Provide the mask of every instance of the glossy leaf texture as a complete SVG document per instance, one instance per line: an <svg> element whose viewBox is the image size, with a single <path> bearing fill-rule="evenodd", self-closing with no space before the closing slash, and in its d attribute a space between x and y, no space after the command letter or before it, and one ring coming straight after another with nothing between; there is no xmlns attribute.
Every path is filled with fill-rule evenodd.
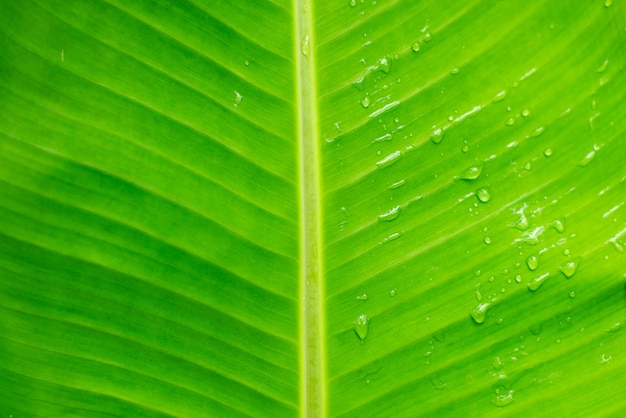
<svg viewBox="0 0 626 418"><path fill-rule="evenodd" d="M303 361L311 339L322 347L321 414L331 417L506 416L622 416L626 411L626 253L626 4L616 0L578 2L357 0L329 1L242 0L182 0L100 1L26 0L0 3L0 414L13 417L310 416ZM317 271L324 293L320 305L324 335L305 328L304 267ZM318 271L302 259L303 211L320 213ZM319 149L319 166L303 170L312 160L301 154L308 139ZM319 179L319 201L304 194L303 184ZM303 118L314 123L320 135L308 137L299 133ZM314 25L303 39L298 35L303 15ZM313 63L314 79L302 79L301 63ZM303 97L299 85L314 92Z"/></svg>

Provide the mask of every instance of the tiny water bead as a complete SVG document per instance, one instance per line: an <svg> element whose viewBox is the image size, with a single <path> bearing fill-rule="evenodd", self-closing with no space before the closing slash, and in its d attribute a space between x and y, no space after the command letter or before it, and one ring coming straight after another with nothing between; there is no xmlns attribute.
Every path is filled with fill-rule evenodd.
<svg viewBox="0 0 626 418"><path fill-rule="evenodd" d="M362 300L367 300L368 298L367 294L363 293L365 294L359 295L358 294L355 298L355 300L364 301Z"/></svg>
<svg viewBox="0 0 626 418"><path fill-rule="evenodd" d="M243 98L242 94L235 90L234 93L234 100L233 104L235 107L239 107L239 106L242 102Z"/></svg>
<svg viewBox="0 0 626 418"><path fill-rule="evenodd" d="M391 189L395 189L400 187L404 185L407 182L403 179L400 180L395 182L391 184L388 188Z"/></svg>
<svg viewBox="0 0 626 418"><path fill-rule="evenodd" d="M387 222L395 220L399 216L400 210L400 206L396 206L384 213L379 215L378 218L378 222Z"/></svg>
<svg viewBox="0 0 626 418"><path fill-rule="evenodd" d="M534 291L538 290L541 285L549 278L550 274L551 273L545 273L531 280L527 285L529 290Z"/></svg>
<svg viewBox="0 0 626 418"><path fill-rule="evenodd" d="M492 242L491 238L489 236L485 236L483 240L486 245L490 245Z"/></svg>
<svg viewBox="0 0 626 418"><path fill-rule="evenodd" d="M572 259L567 261L559 266L559 269L564 276L569 279L570 278L574 276L580 263L581 259L581 257L576 257Z"/></svg>
<svg viewBox="0 0 626 418"><path fill-rule="evenodd" d="M559 233L563 233L565 231L565 227L563 221L560 219L556 219L549 225L552 227Z"/></svg>
<svg viewBox="0 0 626 418"><path fill-rule="evenodd" d="M411 46L411 50L416 53L420 51L420 44L418 42L414 42Z"/></svg>
<svg viewBox="0 0 626 418"><path fill-rule="evenodd" d="M402 156L402 152L398 150L390 154L381 160L376 163L376 164L379 169L383 169L388 167L392 165L398 161Z"/></svg>
<svg viewBox="0 0 626 418"><path fill-rule="evenodd" d="M529 269L532 271L536 270L538 266L539 262L538 258L536 255L532 255L527 258L526 263Z"/></svg>
<svg viewBox="0 0 626 418"><path fill-rule="evenodd" d="M530 133L529 138L540 137L538 136L542 135L545 130L545 127L541 126L537 128L532 132Z"/></svg>
<svg viewBox="0 0 626 418"><path fill-rule="evenodd" d="M362 314L357 317L356 321L354 321L353 326L354 330L361 341L363 341L367 338L369 325L369 319L366 314Z"/></svg>
<svg viewBox="0 0 626 418"><path fill-rule="evenodd" d="M389 292L390 297L395 297L397 292L395 288L393 290L392 288Z"/></svg>
<svg viewBox="0 0 626 418"><path fill-rule="evenodd" d="M492 102L495 103L499 102L505 99L507 95L507 90L503 90L499 92L493 97Z"/></svg>
<svg viewBox="0 0 626 418"><path fill-rule="evenodd" d="M361 99L360 103L363 108L368 108L370 104L370 99L368 94Z"/></svg>
<svg viewBox="0 0 626 418"><path fill-rule="evenodd" d="M504 407L511 404L514 400L513 396L514 392L512 389L506 390L500 390L496 389L496 396L492 400L492 404L499 407Z"/></svg>
<svg viewBox="0 0 626 418"><path fill-rule="evenodd" d="M490 305L490 303L479 303L470 313L471 318L478 324L483 324L486 318L487 311Z"/></svg>
<svg viewBox="0 0 626 418"><path fill-rule="evenodd" d="M491 194L486 188L482 188L476 191L476 195L479 201L483 203L487 203L491 198Z"/></svg>
<svg viewBox="0 0 626 418"><path fill-rule="evenodd" d="M595 150L588 152L579 162L578 165L581 167L585 167L591 163L595 156Z"/></svg>
<svg viewBox="0 0 626 418"><path fill-rule="evenodd" d="M435 128L433 132L431 133L430 138L433 143L438 144L442 142L445 132L446 131L441 128Z"/></svg>
<svg viewBox="0 0 626 418"><path fill-rule="evenodd" d="M482 164L473 165L467 168L459 175L459 179L464 180L474 180L478 178L481 174L484 167L484 163L480 163Z"/></svg>
<svg viewBox="0 0 626 418"><path fill-rule="evenodd" d="M546 148L543 153L545 157L551 157L553 152L554 151L550 148Z"/></svg>
<svg viewBox="0 0 626 418"><path fill-rule="evenodd" d="M305 34L301 42L301 52L303 56L308 57L310 52L310 38L308 34Z"/></svg>

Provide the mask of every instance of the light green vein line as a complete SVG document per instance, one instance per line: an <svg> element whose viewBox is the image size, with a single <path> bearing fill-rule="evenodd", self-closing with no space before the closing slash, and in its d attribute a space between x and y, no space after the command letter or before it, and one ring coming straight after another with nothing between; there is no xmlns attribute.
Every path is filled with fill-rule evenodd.
<svg viewBox="0 0 626 418"><path fill-rule="evenodd" d="M300 208L300 295L301 299L300 324L300 369L301 373L300 414L303 418L322 418L326 416L326 361L324 303L324 283L322 251L322 230L320 160L318 121L317 89L315 74L315 53L314 12L308 0L293 0L294 26L296 37L294 43L294 56L296 60L296 75L295 98L297 117L297 132L299 148Z"/></svg>

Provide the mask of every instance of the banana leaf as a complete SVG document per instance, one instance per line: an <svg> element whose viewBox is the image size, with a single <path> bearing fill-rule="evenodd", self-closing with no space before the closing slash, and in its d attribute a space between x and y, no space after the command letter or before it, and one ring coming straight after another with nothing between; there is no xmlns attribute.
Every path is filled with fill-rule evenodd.
<svg viewBox="0 0 626 418"><path fill-rule="evenodd" d="M283 0L0 0L0 414L4 417L475 417L506 416L618 417L626 415L626 119L626 2L620 1Z"/></svg>

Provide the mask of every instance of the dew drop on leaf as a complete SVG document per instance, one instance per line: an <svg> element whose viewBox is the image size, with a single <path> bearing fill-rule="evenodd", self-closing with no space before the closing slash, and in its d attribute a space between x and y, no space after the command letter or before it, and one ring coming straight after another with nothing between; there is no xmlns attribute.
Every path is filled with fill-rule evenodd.
<svg viewBox="0 0 626 418"><path fill-rule="evenodd" d="M493 103L496 103L505 99L507 95L507 90L502 90L495 95L492 100Z"/></svg>
<svg viewBox="0 0 626 418"><path fill-rule="evenodd" d="M550 275L550 273L545 273L531 280L527 285L529 290L534 291L538 290L541 285L547 280Z"/></svg>
<svg viewBox="0 0 626 418"><path fill-rule="evenodd" d="M565 231L565 227L563 221L560 219L556 219L549 225L552 227L559 233L563 233Z"/></svg>
<svg viewBox="0 0 626 418"><path fill-rule="evenodd" d="M308 34L305 34L301 42L301 52L303 56L308 57L310 52L310 38Z"/></svg>
<svg viewBox="0 0 626 418"><path fill-rule="evenodd" d="M368 94L361 99L360 103L363 108L368 108L370 104L370 99Z"/></svg>
<svg viewBox="0 0 626 418"><path fill-rule="evenodd" d="M390 297L395 297L397 292L396 291L395 287L393 290L392 288L389 292Z"/></svg>
<svg viewBox="0 0 626 418"><path fill-rule="evenodd" d="M355 300L361 300L359 301L367 300L368 298L367 294L363 293L365 294L359 295L358 294L355 298Z"/></svg>
<svg viewBox="0 0 626 418"><path fill-rule="evenodd" d="M478 324L483 324L486 318L487 311L490 305L490 303L479 303L470 313L471 318Z"/></svg>
<svg viewBox="0 0 626 418"><path fill-rule="evenodd" d="M381 160L376 163L376 164L379 169L383 169L388 167L392 165L398 161L402 156L402 152L398 150L390 154Z"/></svg>
<svg viewBox="0 0 626 418"><path fill-rule="evenodd" d="M406 183L407 182L403 179L400 180L395 182L391 184L388 188L391 189L395 189L399 187L400 187Z"/></svg>
<svg viewBox="0 0 626 418"><path fill-rule="evenodd" d="M527 258L526 263L529 269L532 271L536 270L538 266L539 260L538 262L538 258L536 255L532 255Z"/></svg>
<svg viewBox="0 0 626 418"><path fill-rule="evenodd" d="M414 42L411 46L411 50L416 53L420 51L420 46L418 42Z"/></svg>
<svg viewBox="0 0 626 418"><path fill-rule="evenodd" d="M581 259L581 257L577 257L567 261L559 266L559 269L564 276L569 279L570 278L574 276L580 263Z"/></svg>
<svg viewBox="0 0 626 418"><path fill-rule="evenodd" d="M594 159L595 155L595 150L593 151L591 151L588 153L579 161L578 165L581 167L585 167Z"/></svg>
<svg viewBox="0 0 626 418"><path fill-rule="evenodd" d="M528 136L531 138L537 137L543 134L543 133L545 129L543 126L541 126L537 128Z"/></svg>
<svg viewBox="0 0 626 418"><path fill-rule="evenodd" d="M467 168L459 175L459 179L466 180L474 180L478 178L481 174L484 167L484 163L480 163L482 164L473 165Z"/></svg>
<svg viewBox="0 0 626 418"><path fill-rule="evenodd" d="M366 314L362 314L357 317L353 324L355 332L361 341L363 341L367 338L368 332L369 323L369 319Z"/></svg>
<svg viewBox="0 0 626 418"><path fill-rule="evenodd" d="M395 220L399 216L400 210L400 206L395 206L395 207L382 214L381 213L378 217L378 221L381 222L387 222Z"/></svg>
<svg viewBox="0 0 626 418"><path fill-rule="evenodd" d="M486 189L484 188L480 188L476 193L476 195L480 202L485 203L486 203L490 200L491 196L490 192Z"/></svg>
<svg viewBox="0 0 626 418"><path fill-rule="evenodd" d="M553 152L551 148L546 148L543 153L545 157L549 157L551 156Z"/></svg>
<svg viewBox="0 0 626 418"><path fill-rule="evenodd" d="M441 128L437 128L431 133L430 138L433 143L438 144L442 142L444 135L445 131Z"/></svg>
<svg viewBox="0 0 626 418"><path fill-rule="evenodd" d="M496 396L492 399L492 403L496 406L500 407L504 407L512 403L514 399L513 396L514 391L511 389L508 390L496 392Z"/></svg>
<svg viewBox="0 0 626 418"><path fill-rule="evenodd" d="M243 99L243 97L239 92L235 90L234 92L234 96L235 95L233 104L235 107L239 107Z"/></svg>

